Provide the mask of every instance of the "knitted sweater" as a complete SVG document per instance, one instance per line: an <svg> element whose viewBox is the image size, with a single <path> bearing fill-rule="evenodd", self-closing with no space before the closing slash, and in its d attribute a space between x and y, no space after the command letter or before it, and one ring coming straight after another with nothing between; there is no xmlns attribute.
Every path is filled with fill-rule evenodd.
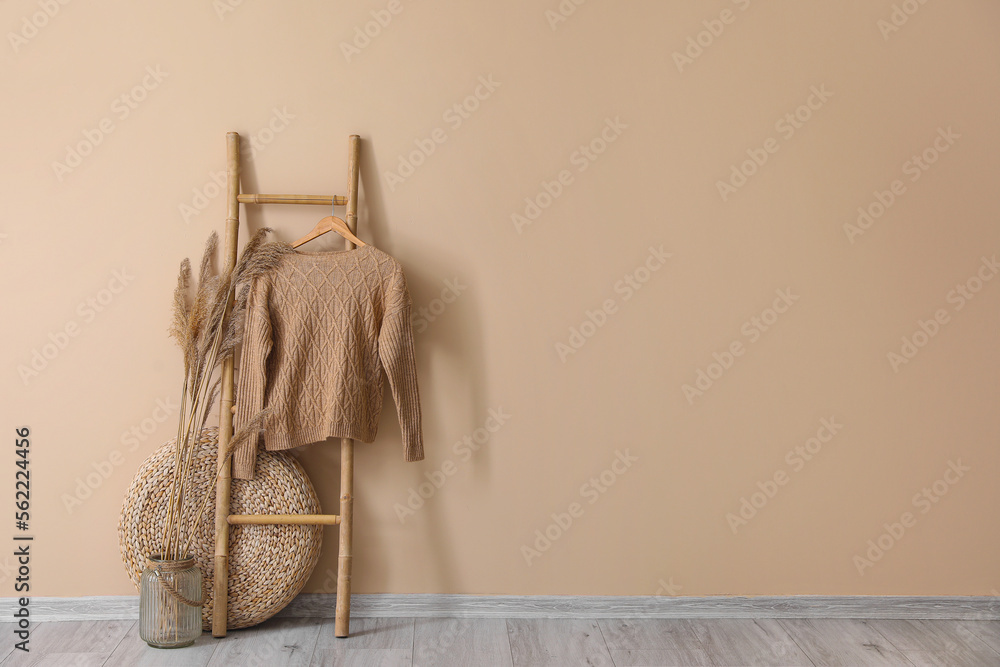
<svg viewBox="0 0 1000 667"><path fill-rule="evenodd" d="M236 393L235 428L239 428L265 406L274 409L262 438L267 451L286 449L334 437L354 438L367 443L375 439L382 405L384 368L397 409L406 462L424 459L411 315L411 301L400 263L382 250L367 245L354 250L326 252L291 251L284 253L274 268L254 278L250 284ZM233 452L232 477L239 479L252 479L260 437L253 437Z"/></svg>

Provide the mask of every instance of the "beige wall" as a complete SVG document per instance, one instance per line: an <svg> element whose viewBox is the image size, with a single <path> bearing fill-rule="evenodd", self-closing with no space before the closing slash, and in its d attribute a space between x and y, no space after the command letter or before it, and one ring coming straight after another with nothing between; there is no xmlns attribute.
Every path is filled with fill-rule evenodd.
<svg viewBox="0 0 1000 667"><path fill-rule="evenodd" d="M138 464L176 429L157 405L179 397L180 357L166 333L176 265L223 225L224 203L211 178L224 168L225 132L236 130L259 148L246 163L245 192L344 192L347 135L358 132L363 141L361 235L403 262L415 304L437 314L416 324L427 460L404 464L392 400L387 402L377 443L358 446L355 591L509 594L990 594L1000 587L997 508L1000 290L998 204L1000 5L990 0L869 2L562 2L526 3L365 2L359 3L67 3L8 0L3 6L3 217L0 223L4 326L3 429L31 426L35 595L134 594L119 559L115 528L123 494ZM333 441L298 450L328 509L335 512L338 451ZM320 211L269 207L246 210L244 224L275 226L280 239L293 240L312 227ZM398 516L410 493L442 467L453 473L412 515ZM69 326L73 332L37 375L23 380L18 370ZM336 562L334 531L307 590L322 591ZM71 512L64 501L98 468L109 474ZM354 53L344 50L374 18L392 19ZM436 138L435 150L410 172L399 161ZM11 502L14 455L8 448L0 494ZM859 210L894 199L881 216L856 228ZM4 595L12 595L9 558L1 559ZM476 452L459 443L467 437L486 441ZM576 514L564 531L551 516ZM922 345L903 358L904 337ZM548 547L534 531L556 536Z"/></svg>

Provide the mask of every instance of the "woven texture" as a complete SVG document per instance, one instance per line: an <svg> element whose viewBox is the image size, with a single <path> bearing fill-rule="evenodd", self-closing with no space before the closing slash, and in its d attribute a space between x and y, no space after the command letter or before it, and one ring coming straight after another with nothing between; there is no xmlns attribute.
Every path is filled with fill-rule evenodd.
<svg viewBox="0 0 1000 667"><path fill-rule="evenodd" d="M229 629L238 629L262 622L282 609L300 592L318 562L322 539L322 526L238 525L229 527ZM127 571L137 589L147 556L159 551L173 466L174 440L159 448L141 464L126 494L118 528L121 553ZM304 470L294 458L283 453L261 452L254 480L233 480L231 491L231 514L318 514L322 512L318 498ZM193 494L200 501L205 490L211 489L211 498L193 540L192 554L202 573L206 601L202 611L203 627L210 630L214 596L214 528L215 506L214 475L216 467L218 427L202 430L195 453L191 477ZM185 505L189 510L195 500Z"/></svg>
<svg viewBox="0 0 1000 667"><path fill-rule="evenodd" d="M250 287L236 391L235 425L238 429L263 407L273 408L273 416L263 435L266 450L282 450L338 436L372 442L376 436L383 395L383 375L387 377L398 412L406 462L424 459L411 314L411 302L401 265L387 253L368 245L355 250L323 253L290 252L282 255L274 269L254 279ZM233 455L233 478L251 479L259 438L253 438Z"/></svg>

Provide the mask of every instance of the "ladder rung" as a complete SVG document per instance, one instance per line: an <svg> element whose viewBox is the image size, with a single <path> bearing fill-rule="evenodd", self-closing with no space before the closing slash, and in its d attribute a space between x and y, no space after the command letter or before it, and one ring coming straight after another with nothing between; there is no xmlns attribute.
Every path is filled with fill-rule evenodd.
<svg viewBox="0 0 1000 667"><path fill-rule="evenodd" d="M237 195L238 203L249 204L269 204L276 203L291 204L334 205L346 205L348 200L347 196L307 195L283 194L262 194L245 193Z"/></svg>
<svg viewBox="0 0 1000 667"><path fill-rule="evenodd" d="M255 514L251 515L228 515L227 522L232 525L265 525L278 524L301 525L337 525L341 523L341 515L313 514L304 514L300 515L288 514Z"/></svg>

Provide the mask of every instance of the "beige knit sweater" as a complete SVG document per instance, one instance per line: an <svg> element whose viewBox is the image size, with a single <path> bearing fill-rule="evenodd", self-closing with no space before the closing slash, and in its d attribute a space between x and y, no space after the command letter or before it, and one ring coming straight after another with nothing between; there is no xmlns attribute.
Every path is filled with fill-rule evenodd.
<svg viewBox="0 0 1000 667"><path fill-rule="evenodd" d="M262 435L267 450L286 449L334 437L352 438L371 443L375 438L382 405L384 369L398 411L406 462L424 459L411 315L411 301L400 263L383 251L369 245L350 251L317 252L289 251L282 255L274 269L254 278L248 295L244 335L236 391L234 424L237 429L265 406L274 409L268 426ZM232 474L235 479L253 478L259 438L252 437L248 443L234 450Z"/></svg>

